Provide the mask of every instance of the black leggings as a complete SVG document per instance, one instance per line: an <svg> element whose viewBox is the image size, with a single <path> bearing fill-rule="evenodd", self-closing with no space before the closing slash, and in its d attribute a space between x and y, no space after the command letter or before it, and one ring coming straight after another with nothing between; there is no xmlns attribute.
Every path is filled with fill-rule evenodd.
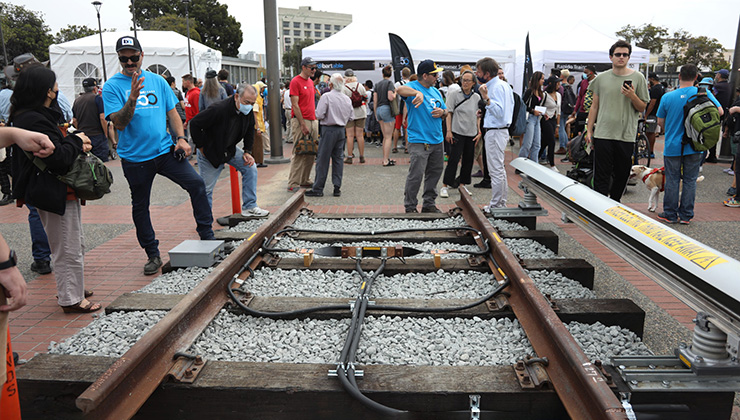
<svg viewBox="0 0 740 420"><path fill-rule="evenodd" d="M451 187L455 188L460 184L469 185L471 182L471 175L474 157L475 148L474 137L460 135L453 132L453 142L450 146L448 156L448 160L443 179L443 183ZM462 157L460 176L456 178L457 167L461 157ZM446 146L449 143L445 142Z"/></svg>
<svg viewBox="0 0 740 420"><path fill-rule="evenodd" d="M540 123L541 131L541 141L543 150L547 147L547 159L550 166L555 166L554 159L555 135L555 128L557 120L554 116L547 120L542 119ZM540 154L542 157L543 153Z"/></svg>

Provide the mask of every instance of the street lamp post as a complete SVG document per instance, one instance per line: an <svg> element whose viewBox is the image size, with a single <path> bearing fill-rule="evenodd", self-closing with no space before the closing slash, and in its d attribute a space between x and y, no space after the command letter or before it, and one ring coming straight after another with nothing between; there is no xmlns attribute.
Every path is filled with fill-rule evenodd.
<svg viewBox="0 0 740 420"><path fill-rule="evenodd" d="M107 76L105 60L103 43L102 32L102 28L100 18L100 10L102 3L96 0L92 2L95 8L97 13L97 17L99 25L99 31L101 51L102 68L103 68L104 81L107 81Z"/></svg>
<svg viewBox="0 0 740 420"><path fill-rule="evenodd" d="M188 49L188 53L189 71L191 75L193 74L192 63L191 53L190 40L189 14L188 6L190 2L190 0L182 0L185 6L186 12L186 21L187 31Z"/></svg>

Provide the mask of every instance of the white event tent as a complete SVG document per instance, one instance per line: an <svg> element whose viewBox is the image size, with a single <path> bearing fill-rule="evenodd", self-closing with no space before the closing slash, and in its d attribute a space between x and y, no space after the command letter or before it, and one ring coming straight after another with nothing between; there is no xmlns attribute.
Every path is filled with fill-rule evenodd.
<svg viewBox="0 0 740 420"><path fill-rule="evenodd" d="M533 71L542 71L547 78L552 68L569 68L572 74L579 76L582 71L582 66L589 64L611 64L608 52L610 47L616 42L618 38L607 36L581 21L572 28L562 29L555 32L541 31L537 28L531 28L530 33L530 46L532 58ZM517 53L516 68L513 79L509 79L516 91L521 93L524 62L526 32L517 41ZM638 70L638 64L649 63L649 51L645 49L632 45L632 53L629 63L629 67ZM576 84L581 79L577 77Z"/></svg>
<svg viewBox="0 0 740 420"><path fill-rule="evenodd" d="M100 38L98 34L67 42L49 46L51 68L55 71L59 87L71 102L82 90L82 80L89 77L97 78L104 84L100 48ZM137 38L141 44L144 55L142 69L165 75L171 75L179 81L181 76L190 72L188 61L188 38L173 31L137 31ZM221 69L222 52L191 40L190 44L193 63L193 71L196 76L203 78L208 68ZM123 31L119 32L102 32L106 71L108 78L121 70L115 49L116 42L120 37L128 35L133 36L133 32Z"/></svg>
<svg viewBox="0 0 740 420"><path fill-rule="evenodd" d="M414 60L412 71L415 73L417 64L426 59L433 59L439 66L457 71L462 64L475 65L476 61L487 56L495 59L504 66L505 72L513 73L516 54L514 49L508 49L472 33L463 34L464 28L457 30L454 37L438 36L430 37L428 31L405 24L400 26L381 28L377 22L365 24L355 21L331 37L303 49L303 57L310 57L319 63L321 69L324 73L341 72L348 68L352 68L361 82L368 79L376 82L382 79L381 68L391 63L391 53L388 33L394 33L402 38L408 47Z"/></svg>

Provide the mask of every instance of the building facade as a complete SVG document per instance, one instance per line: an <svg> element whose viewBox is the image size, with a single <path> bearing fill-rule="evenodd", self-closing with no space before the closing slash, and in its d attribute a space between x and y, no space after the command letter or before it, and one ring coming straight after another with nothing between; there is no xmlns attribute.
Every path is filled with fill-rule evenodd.
<svg viewBox="0 0 740 420"><path fill-rule="evenodd" d="M312 6L301 6L297 9L287 8L278 8L278 20L280 39L280 49L283 53L289 49L298 41L306 39L310 39L316 42L326 39L338 32L352 22L352 14L346 14L312 10Z"/></svg>

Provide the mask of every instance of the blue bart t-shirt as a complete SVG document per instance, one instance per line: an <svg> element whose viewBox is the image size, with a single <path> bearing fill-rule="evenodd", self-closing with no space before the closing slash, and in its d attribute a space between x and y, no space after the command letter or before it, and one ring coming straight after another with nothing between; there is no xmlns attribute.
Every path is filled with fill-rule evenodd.
<svg viewBox="0 0 740 420"><path fill-rule="evenodd" d="M665 137L664 156L673 157L678 157L682 155L681 150L682 139L685 132L684 125L684 106L698 91L697 87L692 86L674 90L674 91L663 94L656 117L665 119ZM685 144L683 150L683 155L687 155L701 153L694 150L690 144ZM719 102L709 90L707 93L708 97L719 107Z"/></svg>
<svg viewBox="0 0 740 420"><path fill-rule="evenodd" d="M118 155L123 159L133 162L142 162L153 159L169 151L173 141L167 131L167 111L174 109L177 99L172 90L163 77L154 73L142 70L141 75L144 79L143 84L136 106L133 118L123 131L118 131L119 141L117 148ZM119 112L128 99L131 89L131 78L118 72L105 83L102 95L104 103L105 115L108 119L111 113Z"/></svg>
<svg viewBox="0 0 740 420"><path fill-rule="evenodd" d="M439 90L434 87L425 88L419 81L413 81L406 84L409 87L421 92L425 96L423 101L418 108L412 103L415 96L410 96L403 98L406 103L408 115L408 141L412 143L440 144L443 140L442 127L442 118L433 118L431 112L436 108L447 109L446 104Z"/></svg>

